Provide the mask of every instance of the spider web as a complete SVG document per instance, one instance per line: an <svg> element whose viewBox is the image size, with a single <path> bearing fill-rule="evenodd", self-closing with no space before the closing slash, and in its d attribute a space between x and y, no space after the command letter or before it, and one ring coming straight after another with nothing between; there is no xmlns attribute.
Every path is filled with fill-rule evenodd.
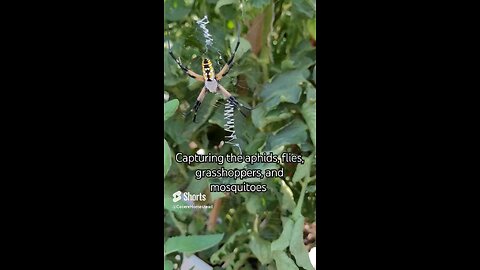
<svg viewBox="0 0 480 270"><path fill-rule="evenodd" d="M230 46L227 38L227 34L223 26L220 26L212 23L207 15L203 17L194 19L182 24L175 23L171 23L167 26L165 38L169 40L175 55L181 58L182 63L195 71L201 72L198 68L200 65L200 59L207 58L212 61L215 70L220 70L226 62L231 54L230 50L226 51Z"/></svg>

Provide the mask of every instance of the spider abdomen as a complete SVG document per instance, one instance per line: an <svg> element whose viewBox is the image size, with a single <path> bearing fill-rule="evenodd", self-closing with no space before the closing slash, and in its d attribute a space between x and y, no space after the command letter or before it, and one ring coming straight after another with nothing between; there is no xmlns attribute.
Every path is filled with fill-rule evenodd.
<svg viewBox="0 0 480 270"><path fill-rule="evenodd" d="M210 81L215 79L215 72L212 63L209 59L205 58L204 60L203 58L202 68L203 76L205 81Z"/></svg>
<svg viewBox="0 0 480 270"><path fill-rule="evenodd" d="M211 92L216 92L217 90L218 84L215 78L215 72L212 63L209 59L205 58L202 63L202 70L205 83L205 87Z"/></svg>

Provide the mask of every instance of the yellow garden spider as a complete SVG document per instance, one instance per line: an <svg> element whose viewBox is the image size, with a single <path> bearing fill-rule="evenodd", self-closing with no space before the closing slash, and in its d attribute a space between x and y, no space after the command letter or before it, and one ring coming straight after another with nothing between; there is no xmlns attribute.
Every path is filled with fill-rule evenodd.
<svg viewBox="0 0 480 270"><path fill-rule="evenodd" d="M181 64L180 58L175 57L172 51L169 40L168 41L168 47L170 56L174 59L177 64L184 72L184 73L198 81L204 82L204 85L198 96L194 105L190 112L194 112L193 122L195 122L198 110L204 98L208 92L207 91L214 93L218 93L222 94L224 98L235 106L240 111L242 115L246 117L246 115L241 111L240 107L250 110L252 109L238 102L236 98L229 93L219 82L226 75L227 75L234 63L234 58L240 44L240 41L238 37L234 51L231 57L228 61L223 67L216 75L211 60L207 58L202 58L202 70L203 76L199 75Z"/></svg>

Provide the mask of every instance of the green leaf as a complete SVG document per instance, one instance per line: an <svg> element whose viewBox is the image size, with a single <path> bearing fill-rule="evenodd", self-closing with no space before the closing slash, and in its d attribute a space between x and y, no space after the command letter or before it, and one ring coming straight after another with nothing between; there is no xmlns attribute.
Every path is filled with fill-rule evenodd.
<svg viewBox="0 0 480 270"><path fill-rule="evenodd" d="M316 89L309 81L307 84L306 91L307 98L305 102L306 103L307 103L314 106L316 105ZM315 69L314 67L314 71L315 73Z"/></svg>
<svg viewBox="0 0 480 270"><path fill-rule="evenodd" d="M252 194L248 194L251 196L248 196L246 204L246 208L249 213L252 214L256 214L263 208L262 206L261 199L258 195Z"/></svg>
<svg viewBox="0 0 480 270"><path fill-rule="evenodd" d="M275 262L277 269L278 270L297 270L299 269L292 259L288 257L288 255L283 251L274 251L273 253L272 251L272 256L275 261Z"/></svg>
<svg viewBox="0 0 480 270"><path fill-rule="evenodd" d="M309 156L308 158L304 158L305 162L303 164L299 163L297 166L296 170L292 178L292 180L294 183L298 182L304 178L308 176L310 176L311 163L311 159Z"/></svg>
<svg viewBox="0 0 480 270"><path fill-rule="evenodd" d="M313 70L312 73L312 79L316 84L316 65L315 65ZM308 95L308 92L307 93Z"/></svg>
<svg viewBox="0 0 480 270"><path fill-rule="evenodd" d="M301 111L309 129L310 137L315 147L316 147L316 103L309 103L307 102L302 105L302 107Z"/></svg>
<svg viewBox="0 0 480 270"><path fill-rule="evenodd" d="M167 0L164 2L165 12L164 10L165 19L169 21L179 21L184 20L186 16L190 13L192 6L187 6L186 1L184 0Z"/></svg>
<svg viewBox="0 0 480 270"><path fill-rule="evenodd" d="M253 139L250 143L245 149L245 152L249 154L252 154L257 152L260 147L264 144L267 137L265 134L266 133L257 133Z"/></svg>
<svg viewBox="0 0 480 270"><path fill-rule="evenodd" d="M172 262L168 260L164 260L164 268L162 269L167 270L173 270L173 264Z"/></svg>
<svg viewBox="0 0 480 270"><path fill-rule="evenodd" d="M288 145L293 144L302 144L307 140L308 136L306 131L307 127L304 122L298 119L294 120L281 129L274 134L269 136L266 143L265 151L270 151L280 146Z"/></svg>
<svg viewBox="0 0 480 270"><path fill-rule="evenodd" d="M254 7L259 9L264 7L270 3L270 1L268 0L251 0L251 5Z"/></svg>
<svg viewBox="0 0 480 270"><path fill-rule="evenodd" d="M164 245L165 255L178 251L179 252L183 252L191 254L200 251L208 249L214 246L219 243L222 239L224 235L223 233L221 234L203 235L181 236L173 237L168 239Z"/></svg>
<svg viewBox="0 0 480 270"><path fill-rule="evenodd" d="M237 0L219 0L216 4L215 8L214 9L217 14L221 14L220 9L222 7L228 5L235 4L239 1Z"/></svg>
<svg viewBox="0 0 480 270"><path fill-rule="evenodd" d="M305 18L312 18L315 13L316 9L312 1L310 0L295 0L294 2L293 0L293 5L292 10L295 15Z"/></svg>
<svg viewBox="0 0 480 270"><path fill-rule="evenodd" d="M210 258L210 262L213 264L219 264L222 260L220 259L226 255L231 254L234 249L237 245L236 244L236 239L247 232L243 229L240 229L230 236L226 242L222 245L222 247L212 254Z"/></svg>
<svg viewBox="0 0 480 270"><path fill-rule="evenodd" d="M218 199L222 198L226 196L224 192L210 192L211 200L212 201L214 201Z"/></svg>
<svg viewBox="0 0 480 270"><path fill-rule="evenodd" d="M307 22L307 29L311 37L315 40L316 40L316 19L312 19Z"/></svg>
<svg viewBox="0 0 480 270"><path fill-rule="evenodd" d="M287 71L290 70L295 69L296 65L295 65L294 61L293 61L290 59L286 59L281 62L281 68L283 71Z"/></svg>
<svg viewBox="0 0 480 270"><path fill-rule="evenodd" d="M303 242L304 217L300 216L296 221L293 227L291 240L289 248L290 252L295 258L296 264L301 267L308 270L314 270L309 258L307 250Z"/></svg>
<svg viewBox="0 0 480 270"><path fill-rule="evenodd" d="M235 57L235 61L238 61L247 51L251 50L251 45L249 41L241 37L240 38L240 44L237 50ZM236 37L230 44L231 51L233 52L235 48L237 41Z"/></svg>
<svg viewBox="0 0 480 270"><path fill-rule="evenodd" d="M254 234L249 244L249 246L252 252L257 258L261 263L262 265L266 265L272 261L271 246L270 242L267 241L258 236L259 235Z"/></svg>
<svg viewBox="0 0 480 270"><path fill-rule="evenodd" d="M171 152L170 148L166 140L164 138L164 177L166 176L172 163L172 159Z"/></svg>
<svg viewBox="0 0 480 270"><path fill-rule="evenodd" d="M284 250L289 246L291 239L294 222L290 218L282 217L283 230L279 238L272 242L271 246L271 250L272 252L276 251L280 251Z"/></svg>
<svg viewBox="0 0 480 270"><path fill-rule="evenodd" d="M269 112L267 111L263 105L259 105L253 110L252 111L252 121L255 126L261 130L266 126L269 124L287 119L288 119L293 115L289 112L288 112L287 108L280 109L276 109Z"/></svg>
<svg viewBox="0 0 480 270"><path fill-rule="evenodd" d="M179 100L177 99L173 99L164 104L164 121L165 121L171 117L175 112L177 109L179 105Z"/></svg>
<svg viewBox="0 0 480 270"><path fill-rule="evenodd" d="M282 198L281 209L283 210L287 210L291 212L293 212L294 209L296 205L294 199L293 193L289 186L286 184L284 180L281 180L281 187L280 189L282 193Z"/></svg>
<svg viewBox="0 0 480 270"><path fill-rule="evenodd" d="M291 103L295 103L295 104L299 102L302 90L300 85L307 77L309 72L304 70L293 70L277 75L273 81L265 86L259 96L264 99L264 105L266 110L269 111L275 108L279 104L283 102Z"/></svg>

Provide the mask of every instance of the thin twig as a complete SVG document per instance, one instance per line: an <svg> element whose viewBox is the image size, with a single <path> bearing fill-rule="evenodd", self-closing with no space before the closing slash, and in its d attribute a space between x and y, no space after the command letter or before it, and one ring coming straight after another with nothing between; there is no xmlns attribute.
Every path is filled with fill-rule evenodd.
<svg viewBox="0 0 480 270"><path fill-rule="evenodd" d="M222 202L221 199L223 198L219 198L214 202L214 206L211 212L210 213L207 225L207 230L210 231L210 232L215 230L216 225L218 217L219 212L221 207Z"/></svg>

